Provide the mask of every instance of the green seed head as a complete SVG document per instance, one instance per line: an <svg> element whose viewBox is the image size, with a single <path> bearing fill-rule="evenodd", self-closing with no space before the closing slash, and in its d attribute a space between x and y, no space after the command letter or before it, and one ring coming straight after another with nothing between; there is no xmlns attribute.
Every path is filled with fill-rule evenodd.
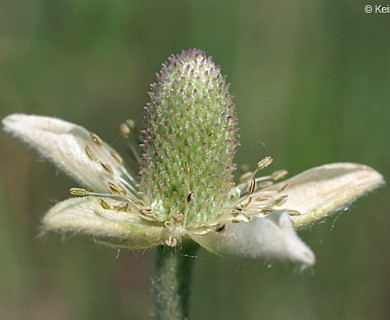
<svg viewBox="0 0 390 320"><path fill-rule="evenodd" d="M203 51L193 49L170 57L168 62L162 65L162 70L156 75L158 80L151 85L150 100L145 109L145 128L142 133L143 162L141 168L141 177L140 190L157 218L170 224L196 228L215 219L219 209L228 203L233 182L232 172L235 168L234 157L237 145L237 119L235 109L229 89L229 85L225 81L226 77L221 75L220 67L214 64L212 57L207 57Z"/></svg>

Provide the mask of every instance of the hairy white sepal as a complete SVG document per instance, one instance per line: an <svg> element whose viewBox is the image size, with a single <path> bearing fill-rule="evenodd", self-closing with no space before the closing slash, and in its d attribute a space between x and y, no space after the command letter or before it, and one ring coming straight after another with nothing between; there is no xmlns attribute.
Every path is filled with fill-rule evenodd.
<svg viewBox="0 0 390 320"><path fill-rule="evenodd" d="M97 197L83 197L81 198L72 198L61 202L55 205L45 216L42 221L42 229L45 231L54 231L62 233L82 233L92 236L96 240L101 241L108 245L125 247L131 249L140 249L153 247L162 244L167 237L167 232L165 228L154 226L140 218L138 214L134 214L130 212L124 212L112 209L105 209L101 206ZM113 206L117 203L113 200L107 198L103 200Z"/></svg>
<svg viewBox="0 0 390 320"><path fill-rule="evenodd" d="M244 222L231 224L227 224L224 229L220 231L212 231L202 235L194 234L190 234L191 238L210 251L216 254L236 258L260 260L276 259L279 260L288 260L300 263L307 266L315 264L315 258L314 254L311 250L296 234L293 228L289 215L285 212L274 212L266 217L256 218L249 222Z"/></svg>
<svg viewBox="0 0 390 320"><path fill-rule="evenodd" d="M290 184L280 195L287 195L287 201L277 209L287 209L297 211L301 214L292 218L293 225L297 229L302 229L306 228L338 211L348 208L349 205L360 197L384 184L383 176L373 169L365 165L353 163L333 163L310 169L303 172L289 179ZM264 190L277 190L285 182L274 186Z"/></svg>
<svg viewBox="0 0 390 320"><path fill-rule="evenodd" d="M10 133L20 139L40 153L44 157L50 160L60 169L80 183L89 189L95 192L107 193L109 191L107 186L108 176L101 164L109 165L113 171L111 181L118 183L128 172L110 155L116 151L107 144L102 141L99 146L91 140L91 133L83 127L56 118L40 116L20 114L12 114L2 120L5 132ZM86 151L88 147L97 157L96 161L91 160Z"/></svg>

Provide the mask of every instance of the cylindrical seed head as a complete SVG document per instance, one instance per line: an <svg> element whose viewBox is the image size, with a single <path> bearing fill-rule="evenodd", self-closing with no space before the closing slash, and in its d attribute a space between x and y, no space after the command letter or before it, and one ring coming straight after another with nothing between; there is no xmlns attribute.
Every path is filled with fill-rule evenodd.
<svg viewBox="0 0 390 320"><path fill-rule="evenodd" d="M193 49L170 57L168 62L162 65L162 69L157 75L157 82L151 85L150 101L145 108L145 125L141 135L142 140L143 160L141 167L141 177L140 190L156 215L163 221L173 221L172 216L178 212L184 214L183 225L195 227L213 220L218 213L218 209L228 203L233 182L232 172L235 168L234 157L238 141L236 113L229 87L220 71L220 67L214 64L212 57L207 57L203 51ZM191 201L187 200L191 193Z"/></svg>

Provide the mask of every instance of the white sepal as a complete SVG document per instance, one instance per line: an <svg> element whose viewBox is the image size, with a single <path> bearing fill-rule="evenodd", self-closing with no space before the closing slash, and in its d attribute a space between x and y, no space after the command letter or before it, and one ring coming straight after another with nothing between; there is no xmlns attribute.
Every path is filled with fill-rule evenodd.
<svg viewBox="0 0 390 320"><path fill-rule="evenodd" d="M314 254L311 250L296 234L293 228L289 215L285 212L274 212L266 217L256 218L249 222L245 222L228 224L220 231L213 231L203 234L189 234L192 239L211 252L220 255L236 258L262 260L274 259L295 261L307 266L315 264L315 258Z"/></svg>
<svg viewBox="0 0 390 320"><path fill-rule="evenodd" d="M287 195L287 201L277 209L288 209L298 211L300 215L292 217L293 226L297 229L304 229L338 211L348 208L349 205L360 197L384 184L384 180L381 174L366 165L351 163L333 163L310 169L299 174L288 180L290 184L280 195ZM281 183L262 191L276 190L285 183Z"/></svg>
<svg viewBox="0 0 390 320"><path fill-rule="evenodd" d="M42 221L42 228L44 232L49 231L56 231L62 233L71 233L76 234L81 233L89 235L97 240L101 240L106 244L112 243L113 246L120 246L132 249L140 249L153 247L162 244L164 240L168 237L166 229L162 227L155 226L141 219L137 213L119 211L113 208L117 202L111 199L103 199L106 203L111 205L112 209L106 209L101 206L99 197L82 197L80 198L72 198L58 203L45 215Z"/></svg>
<svg viewBox="0 0 390 320"><path fill-rule="evenodd" d="M50 160L59 168L91 191L105 193L109 192L108 183L110 181L126 189L132 189L128 182L134 180L118 160L117 153L107 144L99 139L98 143L92 139L93 135L89 131L82 127L59 119L49 117L20 114L13 114L3 119L4 130L22 140L37 151L44 157ZM112 170L111 174L108 169Z"/></svg>

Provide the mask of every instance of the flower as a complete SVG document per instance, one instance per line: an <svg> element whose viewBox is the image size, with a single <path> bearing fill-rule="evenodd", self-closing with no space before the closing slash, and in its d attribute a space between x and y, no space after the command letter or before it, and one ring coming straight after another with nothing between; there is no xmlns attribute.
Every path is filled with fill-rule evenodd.
<svg viewBox="0 0 390 320"><path fill-rule="evenodd" d="M258 163L256 170L242 174L239 185L233 183L234 157L237 146L237 118L229 88L217 65L201 51L193 49L171 57L157 75L158 81L151 85L150 100L146 107L145 127L141 134L142 157L138 155L133 145L131 149L140 166L139 175L130 171L119 154L98 136L82 127L59 119L34 115L12 114L3 119L4 130L25 142L83 186L70 189L72 197L55 205L42 219L43 231L83 233L108 246L143 249L165 244L174 247L185 241L194 241L213 253L237 258L291 260L307 266L315 263L314 253L297 235L295 230L304 229L346 207L357 198L382 185L384 181L380 174L368 166L351 163L333 163L314 168L282 182L273 183L286 175L286 171L280 170L267 176L257 177L259 171L270 165L272 159L267 157ZM126 121L121 127L122 134L127 140L134 129L134 122Z"/></svg>

